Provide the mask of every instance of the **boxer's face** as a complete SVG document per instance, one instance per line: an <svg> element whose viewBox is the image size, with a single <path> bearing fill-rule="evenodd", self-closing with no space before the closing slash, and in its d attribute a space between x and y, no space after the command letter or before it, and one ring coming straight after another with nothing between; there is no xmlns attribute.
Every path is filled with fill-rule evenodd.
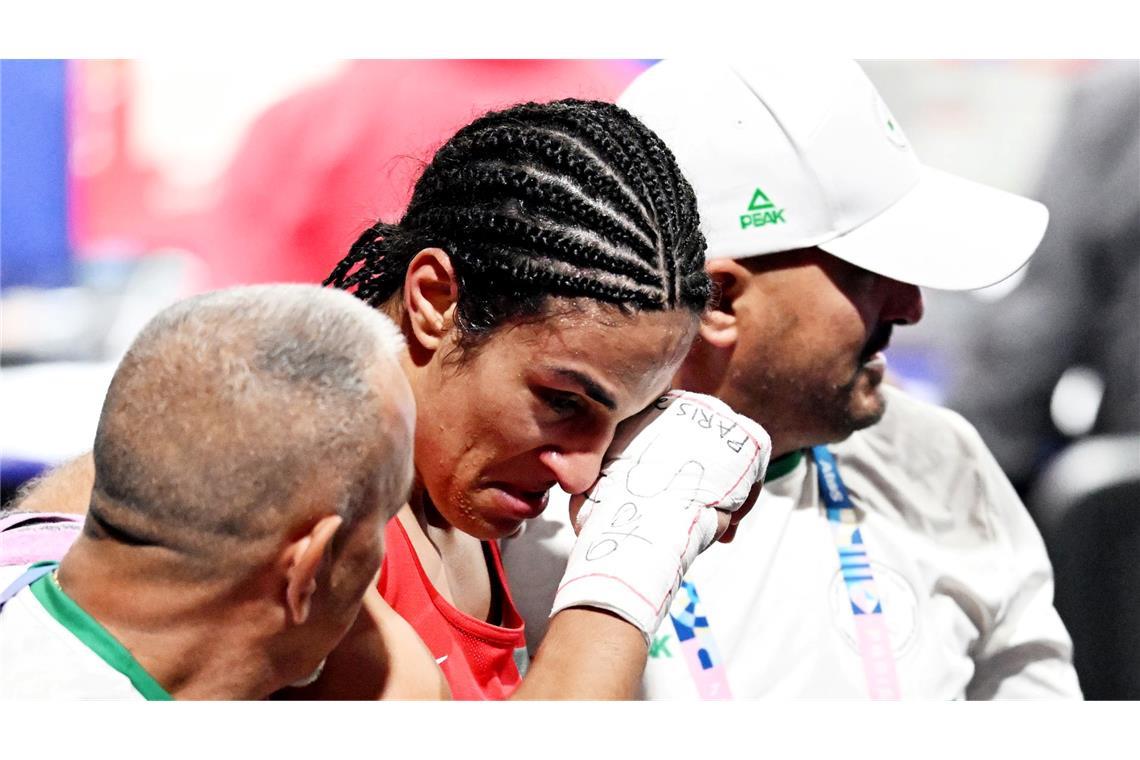
<svg viewBox="0 0 1140 760"><path fill-rule="evenodd" d="M696 316L687 310L624 314L616 308L585 299L556 300L545 318L502 326L482 344L457 360L441 350L417 389L416 473L439 513L453 526L484 540L512 534L524 520L538 515L546 507L547 491L556 484L571 493L581 493L594 483L617 424L645 407L667 388L695 333Z"/></svg>

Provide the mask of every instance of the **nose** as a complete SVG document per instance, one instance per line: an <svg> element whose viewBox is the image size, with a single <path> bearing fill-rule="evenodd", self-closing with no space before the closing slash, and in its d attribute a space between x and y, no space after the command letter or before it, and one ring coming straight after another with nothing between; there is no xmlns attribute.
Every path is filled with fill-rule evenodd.
<svg viewBox="0 0 1140 760"><path fill-rule="evenodd" d="M924 312L924 305L921 290L916 286L895 280L887 279L888 294L884 302L881 322L893 324L914 324L920 321Z"/></svg>
<svg viewBox="0 0 1140 760"><path fill-rule="evenodd" d="M589 489L598 478L607 443L604 447L599 445L574 450L560 449L548 449L539 454L540 461L554 474L560 487L569 494L580 494Z"/></svg>

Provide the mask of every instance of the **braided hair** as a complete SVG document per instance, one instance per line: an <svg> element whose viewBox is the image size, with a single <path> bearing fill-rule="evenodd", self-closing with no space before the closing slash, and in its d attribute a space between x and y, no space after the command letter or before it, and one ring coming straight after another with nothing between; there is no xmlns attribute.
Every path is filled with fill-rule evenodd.
<svg viewBox="0 0 1140 760"><path fill-rule="evenodd" d="M458 131L436 154L417 182L408 208L398 224L377 223L365 230L323 284L349 290L372 306L380 306L401 289L409 261L423 248L439 247L448 253L459 285L456 318L462 345L470 345L511 319L540 314L550 297L587 298L635 311L686 308L698 313L706 307L712 285L703 268L705 246L693 192L664 142L627 111L611 103L569 99L548 103L527 103L487 114Z"/></svg>

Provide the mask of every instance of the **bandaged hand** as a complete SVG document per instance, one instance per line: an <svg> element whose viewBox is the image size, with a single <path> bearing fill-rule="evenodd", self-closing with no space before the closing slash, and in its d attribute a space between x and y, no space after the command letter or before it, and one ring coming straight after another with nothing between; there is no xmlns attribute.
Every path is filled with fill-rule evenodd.
<svg viewBox="0 0 1140 760"><path fill-rule="evenodd" d="M552 615L565 608L587 606L612 611L641 630L647 641L661 623L687 569L695 557L718 537L718 516L740 510L756 494L771 455L770 437L758 423L737 413L717 398L689 392L672 391L620 426L604 461L599 479L587 493L571 500L571 517L578 535L554 601Z"/></svg>

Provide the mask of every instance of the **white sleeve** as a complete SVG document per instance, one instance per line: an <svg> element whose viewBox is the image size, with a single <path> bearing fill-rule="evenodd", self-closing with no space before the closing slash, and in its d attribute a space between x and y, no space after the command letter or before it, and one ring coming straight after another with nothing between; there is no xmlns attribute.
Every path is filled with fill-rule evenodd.
<svg viewBox="0 0 1140 760"><path fill-rule="evenodd" d="M1082 698L1073 662L1071 639L1053 605L1053 572L1040 534L1021 500L975 429L959 415L948 413L976 463L978 498L990 517L996 540L992 548L993 584L986 595L997 602L992 624L982 631L972 653L976 672L966 690L968 699Z"/></svg>

